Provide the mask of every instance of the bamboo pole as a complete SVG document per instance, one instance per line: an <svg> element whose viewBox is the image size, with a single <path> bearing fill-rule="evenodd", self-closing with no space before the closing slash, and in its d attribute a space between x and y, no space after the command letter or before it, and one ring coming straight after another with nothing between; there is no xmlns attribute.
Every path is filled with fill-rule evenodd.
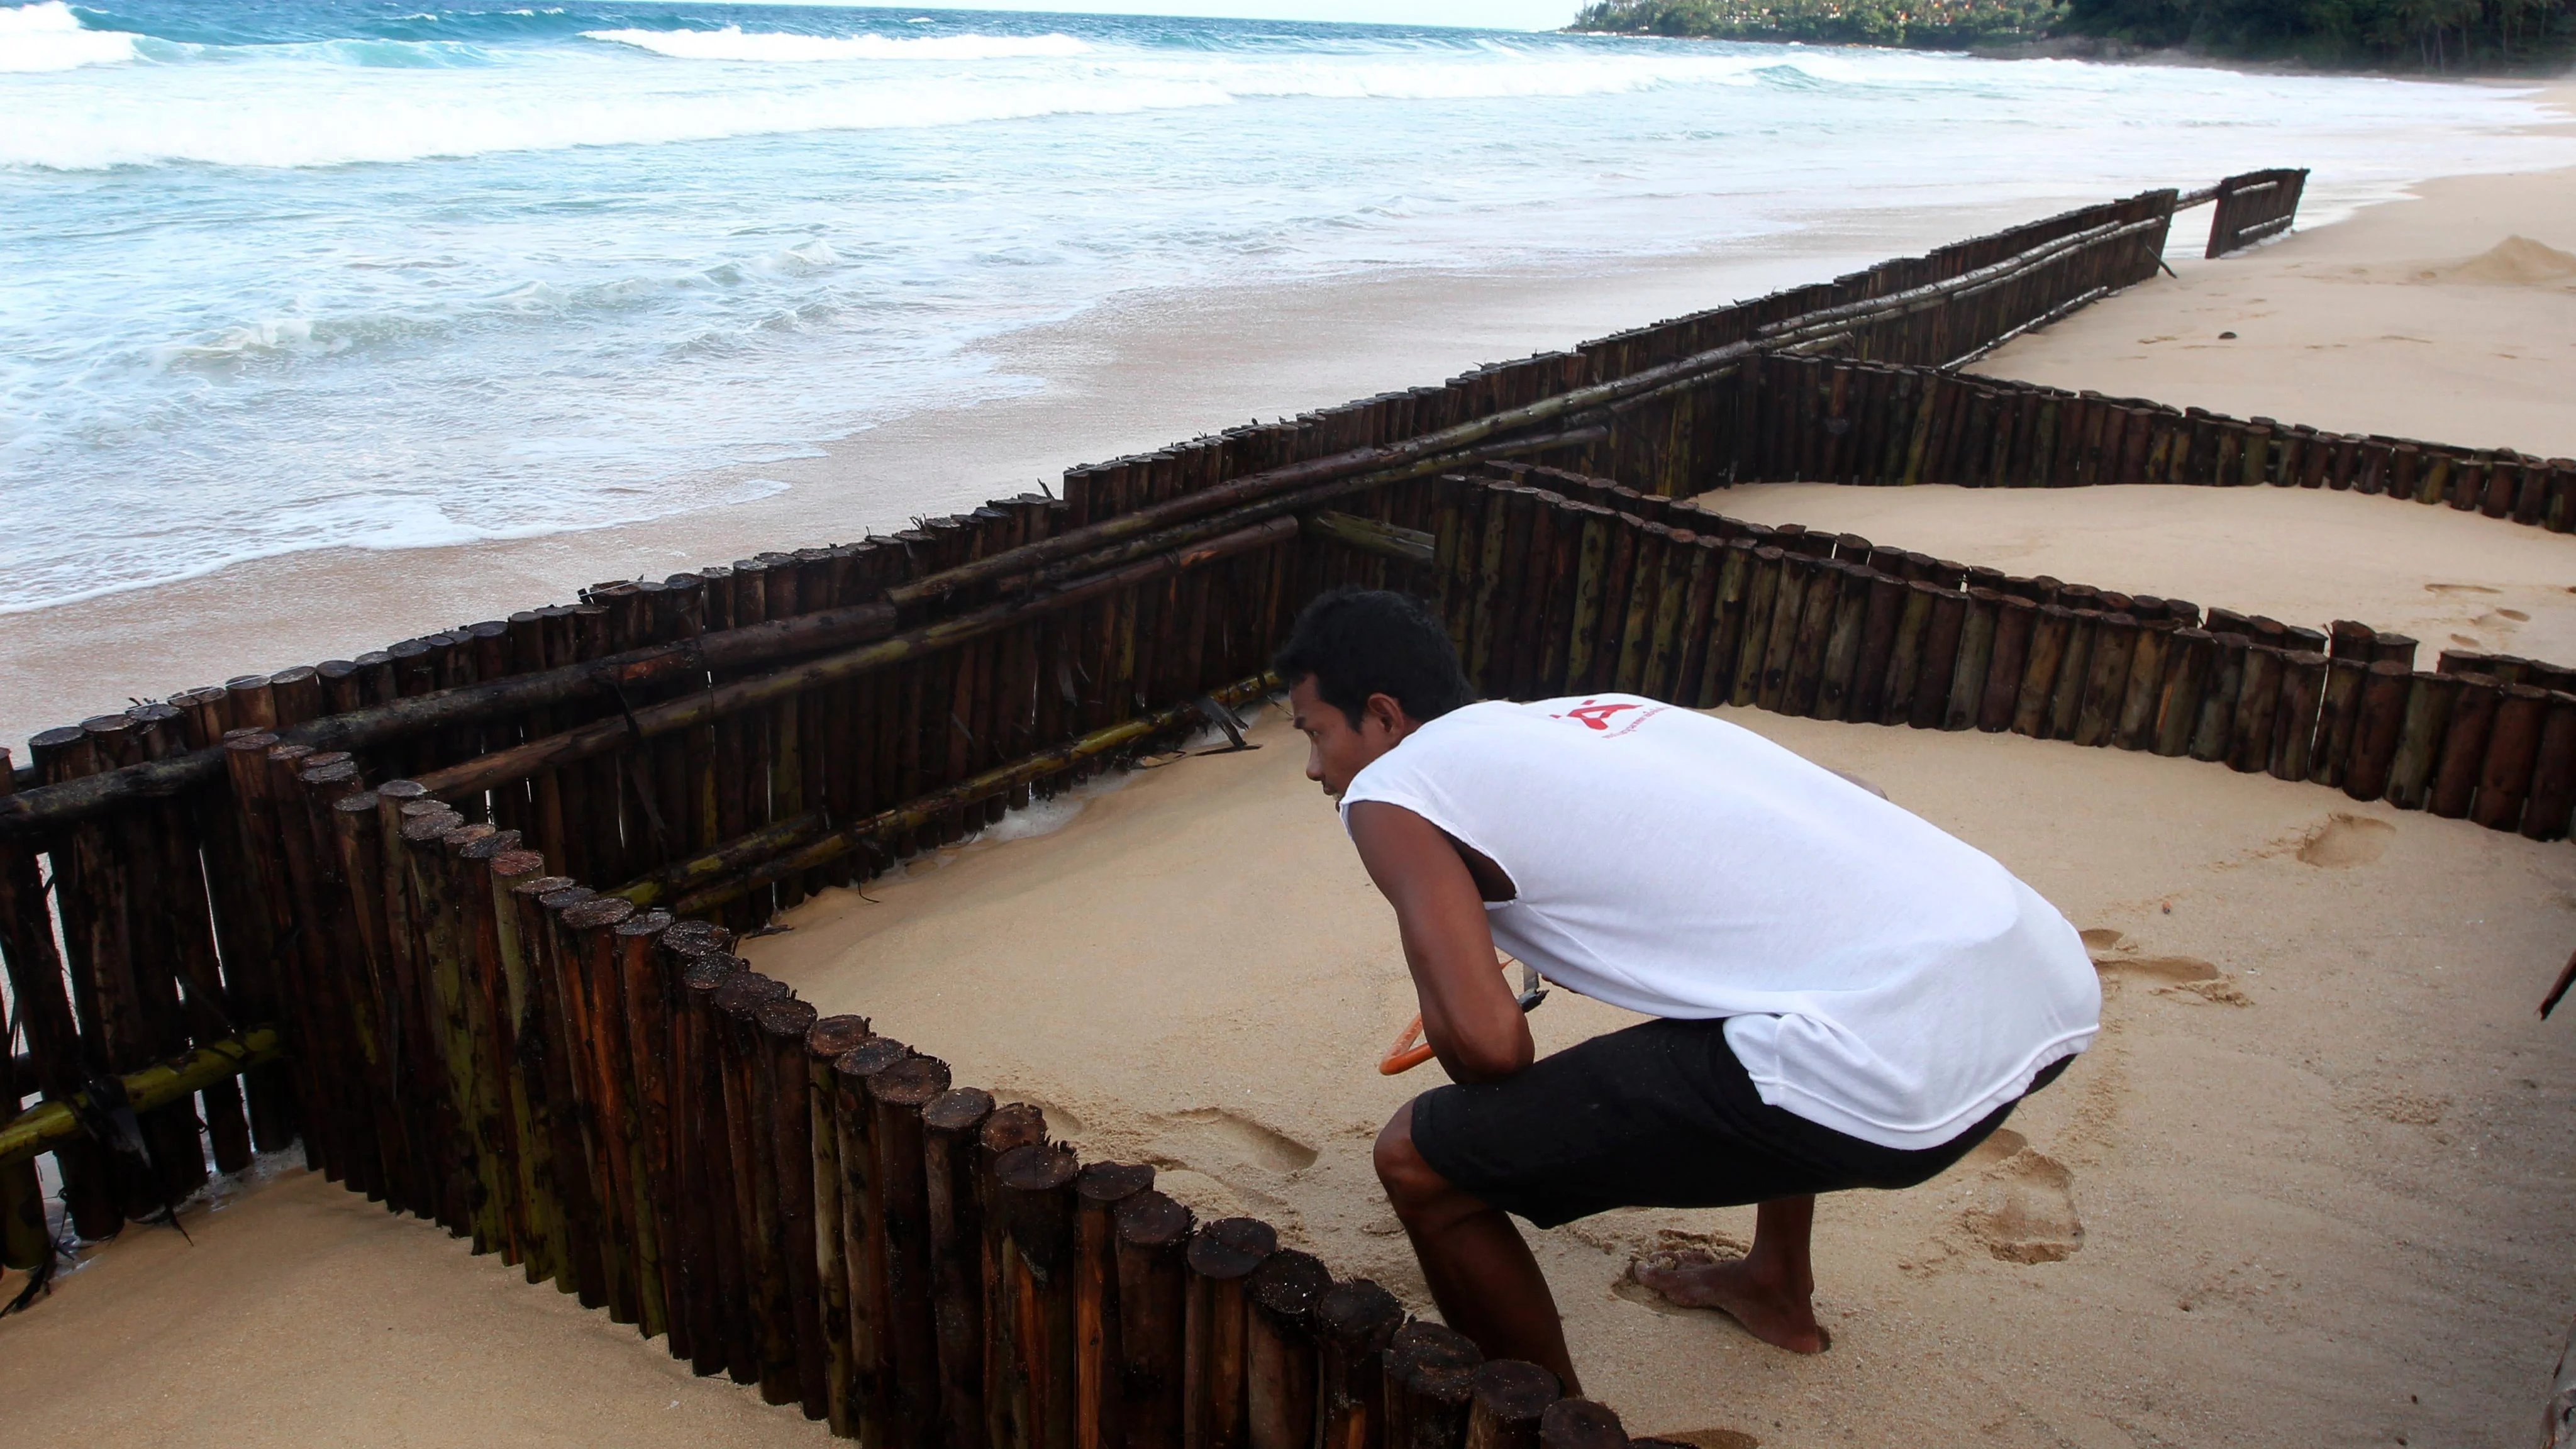
<svg viewBox="0 0 2576 1449"><path fill-rule="evenodd" d="M2074 744L2087 748L2111 745L2128 686L2129 668L2141 626L2127 612L2112 612L2097 620L2086 678L2071 737Z"/></svg>
<svg viewBox="0 0 2576 1449"><path fill-rule="evenodd" d="M922 1111L932 1290L940 1379L939 1444L948 1449L984 1449L986 1438L983 1362L985 1324L982 1261L983 1222L978 1133L995 1106L992 1095L977 1088L955 1088L933 1099Z"/></svg>
<svg viewBox="0 0 2576 1449"><path fill-rule="evenodd" d="M2122 692L2111 741L2118 748L2135 751L2151 749L2158 740L2158 708L2162 699L2167 660L2177 626L2168 617L2142 621L2131 654L2127 679Z"/></svg>
<svg viewBox="0 0 2576 1449"><path fill-rule="evenodd" d="M1034 1430L1028 1427L1026 1393L1013 1384L1012 1320L1005 1225L999 1215L996 1173L1001 1158L1019 1147L1044 1145L1047 1141L1043 1112L1034 1104L1014 1103L995 1108L979 1131L977 1186L982 1196L984 1237L981 1247L981 1271L986 1331L982 1371L985 1388L987 1440L994 1446L1025 1444Z"/></svg>
<svg viewBox="0 0 2576 1449"><path fill-rule="evenodd" d="M2489 674L2470 673L2454 676L2461 681L2428 790L2427 809L2435 815L2454 819L2467 817L2485 769L2497 714L2503 702L2504 684Z"/></svg>
<svg viewBox="0 0 2576 1449"><path fill-rule="evenodd" d="M760 1063L765 1055L756 1020L760 1008L788 996L786 985L752 971L734 972L711 997L723 1079L725 1134L731 1161L737 1231L743 1235L741 1316L747 1330L732 1356L731 1370L737 1381L756 1383L764 1403L779 1404L802 1401L797 1372L794 1309L790 1298L777 1191L778 1178L771 1157L771 1103L762 1093Z"/></svg>
<svg viewBox="0 0 2576 1449"><path fill-rule="evenodd" d="M1075 1181L1074 1321L1076 1392L1076 1435L1079 1449L1109 1449L1125 1442L1116 1270L1116 1208L1125 1200L1151 1189L1155 1173L1151 1166L1095 1162L1082 1167Z"/></svg>
<svg viewBox="0 0 2576 1449"><path fill-rule="evenodd" d="M874 1131L875 1108L868 1090L869 1080L912 1056L910 1047L883 1036L869 1038L834 1062L834 1093L838 1154L842 1172L842 1254L850 1279L852 1375L844 1396L862 1444L890 1443L895 1405L892 1311L889 1294L884 1183L878 1170Z"/></svg>
<svg viewBox="0 0 2576 1449"><path fill-rule="evenodd" d="M785 1277L796 1401L809 1421L829 1417L830 1395L826 1374L828 1347L817 1243L814 1118L807 1042L820 1017L811 1003L785 998L764 1003L752 1017L760 1036L759 1083L769 1103L770 1162L775 1175L780 1268Z"/></svg>
<svg viewBox="0 0 2576 1449"><path fill-rule="evenodd" d="M2319 719L2310 755L2309 782L2340 788L2352 753L2364 683L2367 677L2367 660L2348 653L2330 658L2319 702Z"/></svg>
<svg viewBox="0 0 2576 1449"><path fill-rule="evenodd" d="M2027 693L2033 644L2038 622L2038 606L2027 598L2007 595L1997 598L1989 661L1981 687L1975 723L1982 732L1997 733L2011 729L2022 710L2023 699Z"/></svg>
<svg viewBox="0 0 2576 1449"><path fill-rule="evenodd" d="M915 1055L866 1077L873 1178L870 1194L878 1209L883 1245L884 1362L889 1373L888 1420L893 1443L926 1445L937 1441L942 1397L932 1296L934 1276L921 1108L949 1089L949 1068L937 1058Z"/></svg>
<svg viewBox="0 0 2576 1449"><path fill-rule="evenodd" d="M1249 1277L1277 1247L1275 1231L1268 1225L1250 1218L1226 1218L1205 1224L1191 1241L1186 1257L1188 1267L1184 1365L1183 1440L1186 1449L1244 1449L1249 1432L1245 1374L1247 1291Z"/></svg>
<svg viewBox="0 0 2576 1449"><path fill-rule="evenodd" d="M1318 1360L1312 1312L1317 1301L1331 1285L1331 1276L1320 1260L1301 1252L1282 1250L1266 1259L1251 1277L1246 1364L1248 1442L1252 1449L1311 1449L1317 1429Z"/></svg>
<svg viewBox="0 0 2576 1449"><path fill-rule="evenodd" d="M1914 692L1910 703L1909 724L1918 729L1942 728L1948 716L1963 632L1968 618L1970 599L1966 594L1943 586L1930 598L1931 609L1924 632Z"/></svg>
<svg viewBox="0 0 2576 1449"><path fill-rule="evenodd" d="M2546 841L2567 837L2572 806L2576 806L2576 694L2552 692L2543 722L2529 790L2519 829L2524 838Z"/></svg>
<svg viewBox="0 0 2576 1449"><path fill-rule="evenodd" d="M2432 776L2460 689L2461 677L2416 670L2411 676L2408 697L2384 797L2399 809L2424 809L2429 803Z"/></svg>
<svg viewBox="0 0 2576 1449"><path fill-rule="evenodd" d="M238 1037L198 1047L176 1058L121 1075L119 1080L129 1104L139 1112L169 1105L201 1090L209 1081L224 1080L279 1058L285 1049L282 1033L272 1025L252 1026ZM86 1089L70 1097L47 1101L0 1123L0 1164L15 1163L79 1138L83 1131L74 1108L88 1101Z"/></svg>
<svg viewBox="0 0 2576 1449"><path fill-rule="evenodd" d="M2344 791L2353 798L2366 801L2380 798L2385 794L2408 710L2411 671L2395 660L2375 660L2369 667L2362 691L2351 759L2344 772Z"/></svg>
<svg viewBox="0 0 2576 1449"><path fill-rule="evenodd" d="M1361 1279L1335 1285L1318 1298L1312 1313L1319 1354L1319 1449L1370 1449L1380 1443L1386 1421L1382 1358L1389 1339L1402 1321L1403 1311L1391 1294L1373 1282Z"/></svg>
<svg viewBox="0 0 2576 1449"><path fill-rule="evenodd" d="M2268 770L2276 778L2295 781L2307 779L2318 734L2329 661L2325 654L2299 649L2283 655L2279 693Z"/></svg>
<svg viewBox="0 0 2576 1449"><path fill-rule="evenodd" d="M1115 1213L1121 1395L1125 1413L1125 1442L1137 1449L1177 1449L1183 1442L1186 1293L1185 1257L1191 1237L1191 1211L1150 1189L1122 1201Z"/></svg>
<svg viewBox="0 0 2576 1449"><path fill-rule="evenodd" d="M2074 628L2074 611L2053 601L2036 607L2033 611L2022 676L2014 700L2010 727L2013 732L2036 738L2050 737L2050 707Z"/></svg>
<svg viewBox="0 0 2576 1449"><path fill-rule="evenodd" d="M2529 795L2549 701L2548 691L2525 683L2505 686L2491 730L2490 742L2469 817L2479 825L2498 830L2516 830Z"/></svg>
<svg viewBox="0 0 2576 1449"><path fill-rule="evenodd" d="M810 1147L811 1219L824 1351L826 1419L835 1437L856 1438L856 1422L849 1392L855 1360L852 1356L850 1282L845 1248L842 1168L835 1091L834 1063L872 1036L869 1019L852 1014L820 1018L808 1029L803 1044Z"/></svg>
<svg viewBox="0 0 2576 1449"><path fill-rule="evenodd" d="M1489 1360L1476 1370L1465 1442L1469 1449L1539 1449L1541 1420L1547 1408L1563 1397L1556 1376L1538 1365L1516 1360Z"/></svg>
<svg viewBox="0 0 2576 1449"><path fill-rule="evenodd" d="M992 1207L1002 1247L998 1260L1006 1312L999 1322L1006 1339L1004 1383L1013 1402L1011 1449L1071 1449L1077 1441L1074 1318L1074 1244L1072 1184L1078 1168L1072 1151L1059 1145L1028 1144L1005 1153L994 1163Z"/></svg>
<svg viewBox="0 0 2576 1449"><path fill-rule="evenodd" d="M1626 1449L1631 1443L1617 1415L1605 1406L1589 1400L1562 1399L1548 1406L1541 1419L1539 1438L1540 1449Z"/></svg>
<svg viewBox="0 0 2576 1449"><path fill-rule="evenodd" d="M1443 1326L1417 1320L1404 1323L1394 1331L1382 1356L1385 1429L1381 1442L1389 1446L1408 1446L1418 1443L1455 1445L1463 1441L1465 1398L1471 1390L1473 1370L1484 1361L1481 1352L1465 1336ZM1416 1373L1427 1370L1455 1375L1458 1391L1455 1425L1443 1424L1446 1416L1436 1411L1426 1413L1413 1388ZM1443 1427L1454 1427L1455 1433L1443 1436Z"/></svg>
<svg viewBox="0 0 2576 1449"><path fill-rule="evenodd" d="M693 1320L692 1370L703 1377L734 1371L738 1382L757 1378L756 1356L742 1349L753 1337L746 1324L742 1231L737 1216L715 996L743 967L724 950L730 935L719 930L699 939L705 948L685 957L676 992L671 1067L680 1114L681 1185L685 1194L683 1262ZM681 922L673 930L705 924Z"/></svg>

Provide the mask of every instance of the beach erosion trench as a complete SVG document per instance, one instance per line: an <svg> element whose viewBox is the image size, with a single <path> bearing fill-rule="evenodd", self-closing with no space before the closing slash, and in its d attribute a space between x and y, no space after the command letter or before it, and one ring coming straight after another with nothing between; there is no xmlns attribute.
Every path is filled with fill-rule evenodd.
<svg viewBox="0 0 2576 1449"><path fill-rule="evenodd" d="M2555 839L2576 811L2576 671L2456 651L2418 671L2414 641L2344 620L2322 629L1947 562L1856 538L1736 522L1685 500L1761 480L2040 486L2135 483L2347 489L2565 531L2576 526L2576 463L2248 420L1974 377L1953 364L2155 271L2180 196L2164 190L1410 392L1068 472L1062 498L1030 494L880 538L586 590L581 601L171 698L38 735L0 810L0 953L28 1057L0 1056L7 1101L46 1100L0 1128L0 1248L17 1268L53 1262L33 1155L52 1152L71 1231L99 1240L271 1149L469 1240L690 1361L871 1443L1413 1445L1623 1443L1616 1416L1501 1362L1239 1218L1197 1223L1138 1166L1079 1162L1032 1109L953 1082L938 1059L795 1000L731 950L780 912L1214 724L1276 686L1264 664L1299 602L1340 583L1404 587L1435 601L1484 693L1518 698L1614 690L1845 720L2019 733L2221 763ZM2299 172L2222 182L2212 243L2279 231L2296 207Z"/></svg>

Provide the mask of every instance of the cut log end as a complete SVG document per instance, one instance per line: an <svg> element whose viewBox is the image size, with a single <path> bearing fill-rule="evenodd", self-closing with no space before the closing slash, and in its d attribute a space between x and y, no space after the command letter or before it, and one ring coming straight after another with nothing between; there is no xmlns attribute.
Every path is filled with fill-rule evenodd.
<svg viewBox="0 0 2576 1449"><path fill-rule="evenodd" d="M824 1062L834 1061L863 1044L872 1035L869 1019L854 1015L837 1015L818 1019L807 1031L806 1047L809 1058Z"/></svg>
<svg viewBox="0 0 2576 1449"><path fill-rule="evenodd" d="M1107 1205L1114 1204L1152 1188L1155 1180L1155 1169L1149 1165L1102 1162L1084 1165L1076 1181L1076 1196L1086 1203Z"/></svg>
<svg viewBox="0 0 2576 1449"><path fill-rule="evenodd" d="M1540 1421L1540 1443L1543 1449L1626 1449L1631 1444L1617 1415L1605 1405L1585 1399L1562 1399L1548 1406Z"/></svg>
<svg viewBox="0 0 2576 1449"><path fill-rule="evenodd" d="M947 1091L950 1085L950 1069L944 1061L933 1056L915 1055L899 1061L869 1077L867 1091L876 1101L890 1106L917 1110Z"/></svg>
<svg viewBox="0 0 2576 1449"><path fill-rule="evenodd" d="M1205 1225L1194 1238L1186 1256L1189 1268L1201 1277L1223 1280L1240 1279L1252 1273L1277 1247L1276 1231L1260 1220L1239 1217L1216 1220Z"/></svg>
<svg viewBox="0 0 2576 1449"><path fill-rule="evenodd" d="M1189 1209L1157 1191L1147 1190L1121 1202L1116 1211L1117 1234L1121 1243L1134 1248L1148 1250L1165 1247L1184 1238L1190 1232L1192 1215Z"/></svg>
<svg viewBox="0 0 2576 1449"><path fill-rule="evenodd" d="M762 1003L753 1015L753 1020L763 1035L775 1041L802 1042L820 1014L810 1003L787 996Z"/></svg>
<svg viewBox="0 0 2576 1449"><path fill-rule="evenodd" d="M932 1100L923 1108L923 1121L926 1131L955 1134L978 1129L994 1109L994 1100L990 1093L978 1088L951 1088Z"/></svg>

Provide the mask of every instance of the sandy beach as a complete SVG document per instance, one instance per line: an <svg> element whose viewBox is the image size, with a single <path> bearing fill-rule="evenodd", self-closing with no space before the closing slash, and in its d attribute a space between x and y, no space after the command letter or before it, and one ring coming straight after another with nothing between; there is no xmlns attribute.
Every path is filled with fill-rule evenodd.
<svg viewBox="0 0 2576 1449"><path fill-rule="evenodd" d="M2217 766L2019 738L1837 725L1729 710L1723 716L1855 774L2014 869L2087 931L2107 990L2102 1040L1971 1159L1918 1191L1829 1197L1818 1212L1819 1307L1834 1347L1800 1360L1623 1282L1636 1253L1676 1241L1742 1247L1752 1212L1618 1212L1534 1236L1589 1389L1641 1433L1688 1434L1703 1446L1986 1442L2001 1445L2525 1444L2576 1301L2568 1163L2576 1162L2576 1027L2532 1012L2576 936L2576 851ZM1377 1125L1439 1068L1387 1080L1373 1063L1414 1007L1392 927L1274 708L1246 752L1188 757L1127 776L867 887L811 900L746 954L826 1012L857 1011L1006 1099L1036 1101L1085 1155L1154 1163L1161 1188L1206 1213L1255 1212L1334 1267L1429 1303L1367 1163ZM603 578L879 525L893 478L954 477L954 502L1019 489L1066 462L1420 379L1974 231L1996 219L1944 214L1792 257L1643 269L1588 279L1411 279L1262 299L1175 316L1156 357L1106 320L1020 341L1030 365L1093 385L860 439L836 497L466 553L301 558L19 621L0 686L6 734L52 723L47 702L122 697L347 651ZM823 1443L821 1431L731 1385L693 1380L652 1346L430 1229L292 1171L174 1233L134 1228L0 1334L12 1444L193 1444L211 1422L242 1443ZM2576 454L2576 255L2576 172L2433 182L2422 196L2137 288L1985 359L1994 374L2350 429ZM2350 616L2424 640L2576 660L2576 538L2379 498L2269 490L1874 490L1772 485L1706 499L1734 516L1835 528L1946 557L2319 624ZM1532 1018L1542 1052L1624 1024L1625 1013L1560 993ZM1429 346L1393 314L1454 307Z"/></svg>

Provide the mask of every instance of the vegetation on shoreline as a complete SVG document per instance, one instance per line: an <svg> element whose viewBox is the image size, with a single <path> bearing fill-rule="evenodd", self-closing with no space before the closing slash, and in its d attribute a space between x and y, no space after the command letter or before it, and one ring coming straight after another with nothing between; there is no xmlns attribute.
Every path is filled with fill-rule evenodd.
<svg viewBox="0 0 2576 1449"><path fill-rule="evenodd" d="M2446 73L2526 70L2576 54L2576 0L1592 0L1571 30L1752 41L1858 44L1944 49L2070 42L2188 50L2216 58L2295 60L2322 66L2388 68Z"/></svg>

